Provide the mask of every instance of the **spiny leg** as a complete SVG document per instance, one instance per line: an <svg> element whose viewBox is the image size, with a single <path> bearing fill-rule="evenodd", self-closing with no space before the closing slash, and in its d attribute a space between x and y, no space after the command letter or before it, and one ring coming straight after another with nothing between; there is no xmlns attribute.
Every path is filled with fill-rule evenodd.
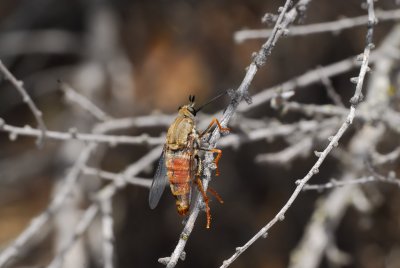
<svg viewBox="0 0 400 268"><path fill-rule="evenodd" d="M229 128L225 128L221 126L220 122L217 120L219 119L213 118L209 125L204 132L200 134L199 137L201 138L210 131L213 125L217 124L218 127L220 132L229 131L231 130Z"/></svg>
<svg viewBox="0 0 400 268"><path fill-rule="evenodd" d="M209 205L209 200L207 196L202 183L199 177L196 178L196 183L200 192L201 193L205 204L206 210L207 223L206 228L208 229L210 228L211 216Z"/></svg>
<svg viewBox="0 0 400 268"><path fill-rule="evenodd" d="M207 152L216 153L217 153L217 155L214 160L215 161L213 161L216 167L216 176L219 176L220 173L219 172L218 164L220 159L222 156L222 150L214 148L212 149L205 148L201 148L199 149Z"/></svg>
<svg viewBox="0 0 400 268"><path fill-rule="evenodd" d="M209 187L208 186L207 192L210 192L213 196L214 194L214 196L218 201L218 203L219 201L222 205L224 202L221 197L213 188Z"/></svg>

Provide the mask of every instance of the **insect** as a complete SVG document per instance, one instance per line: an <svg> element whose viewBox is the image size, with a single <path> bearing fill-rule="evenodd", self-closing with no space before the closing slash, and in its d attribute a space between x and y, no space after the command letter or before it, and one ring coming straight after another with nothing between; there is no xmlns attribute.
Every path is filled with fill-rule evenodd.
<svg viewBox="0 0 400 268"><path fill-rule="evenodd" d="M192 195L192 189L195 184L203 198L205 204L207 220L206 228L210 228L211 217L208 198L201 181L202 168L202 161L199 155L200 151L211 152L217 154L214 160L216 168L216 175L219 176L218 163L222 155L221 149L210 149L202 147L201 138L208 133L215 124L221 132L229 131L229 128L223 128L215 117L203 133L197 131L194 119L198 111L211 102L224 94L223 93L208 102L199 108L195 110L195 96L189 96L189 104L179 107L177 117L168 130L166 140L150 190L149 197L149 204L151 209L154 209L158 204L166 185L169 183L172 194L175 198L177 211L180 215L185 215L189 212ZM224 203L216 191L209 187L207 191L214 195L220 203Z"/></svg>

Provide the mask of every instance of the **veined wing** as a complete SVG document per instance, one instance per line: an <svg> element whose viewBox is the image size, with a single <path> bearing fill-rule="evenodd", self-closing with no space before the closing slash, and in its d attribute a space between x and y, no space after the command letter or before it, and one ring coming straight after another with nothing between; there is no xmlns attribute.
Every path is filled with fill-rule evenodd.
<svg viewBox="0 0 400 268"><path fill-rule="evenodd" d="M151 186L149 194L149 205L151 209L153 209L157 206L167 184L168 184L167 171L165 160L165 155L164 151L163 151L159 160L158 166Z"/></svg>

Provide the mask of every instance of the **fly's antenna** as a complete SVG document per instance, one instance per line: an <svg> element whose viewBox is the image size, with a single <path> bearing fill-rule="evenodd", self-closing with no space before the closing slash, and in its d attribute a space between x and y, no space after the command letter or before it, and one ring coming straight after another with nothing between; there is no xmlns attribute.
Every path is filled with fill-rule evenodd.
<svg viewBox="0 0 400 268"><path fill-rule="evenodd" d="M195 95L189 95L189 101L190 103L194 103L195 101Z"/></svg>
<svg viewBox="0 0 400 268"><path fill-rule="evenodd" d="M225 95L225 93L226 95L228 91L225 91L221 93L213 98L209 101L204 104L195 110L196 113L202 109L209 104L221 97ZM194 100L194 95L193 98Z"/></svg>

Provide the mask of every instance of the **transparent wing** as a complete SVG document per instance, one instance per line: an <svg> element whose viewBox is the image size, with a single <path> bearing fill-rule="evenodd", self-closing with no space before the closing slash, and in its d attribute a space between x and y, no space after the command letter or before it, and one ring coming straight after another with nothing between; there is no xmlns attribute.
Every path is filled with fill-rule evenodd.
<svg viewBox="0 0 400 268"><path fill-rule="evenodd" d="M167 175L167 170L165 162L165 157L164 150L161 155L155 175L150 189L149 196L149 205L151 209L153 209L157 206L160 199L168 182Z"/></svg>

